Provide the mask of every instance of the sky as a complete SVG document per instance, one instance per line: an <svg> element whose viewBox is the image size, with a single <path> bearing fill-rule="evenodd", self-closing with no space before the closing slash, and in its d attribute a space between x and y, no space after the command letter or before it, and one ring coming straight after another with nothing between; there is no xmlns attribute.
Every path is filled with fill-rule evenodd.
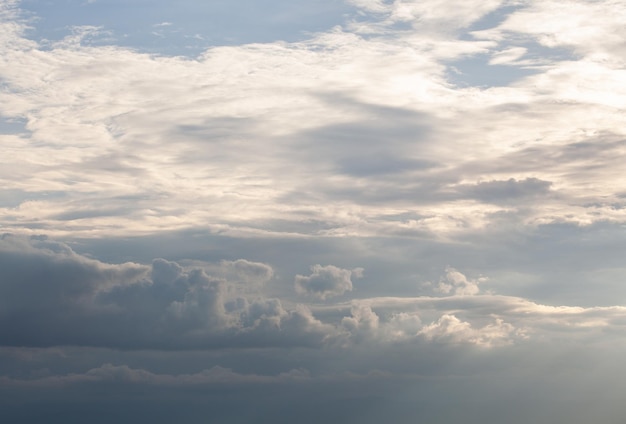
<svg viewBox="0 0 626 424"><path fill-rule="evenodd" d="M626 113L626 3L619 0L177 0L0 0L0 421L24 423L294 423L452 423L623 423L626 383Z"/></svg>

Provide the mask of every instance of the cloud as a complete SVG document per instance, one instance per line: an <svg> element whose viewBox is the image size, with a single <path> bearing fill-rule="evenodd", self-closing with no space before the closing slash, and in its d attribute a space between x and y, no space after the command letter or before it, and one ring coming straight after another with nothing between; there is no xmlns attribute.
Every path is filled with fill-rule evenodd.
<svg viewBox="0 0 626 424"><path fill-rule="evenodd" d="M34 387L44 388L46 387L59 388L70 385L96 385L100 383L112 383L122 385L129 384L133 385L162 386L168 387L187 386L192 387L218 385L268 384L296 382L310 379L308 371L301 369L294 369L274 376L237 373L230 369L217 366L192 374L171 375L165 374L158 374L142 369L134 369L124 365L115 365L106 363L99 367L91 369L81 374L71 374L60 376L55 376L26 380L12 379L0 376L0 385L17 388Z"/></svg>
<svg viewBox="0 0 626 424"><path fill-rule="evenodd" d="M542 311L543 306L514 298L479 295L479 284L484 278L470 279L449 266L436 289L449 295L442 298L421 297L392 300L388 310L384 300L376 298L354 300L348 312L342 304L327 304L327 309L340 316L331 320L323 310L302 304L286 308L280 298L266 297L263 290L250 291L238 282L209 274L207 269L188 267L162 259L155 259L150 266L132 263L108 264L76 254L68 245L40 237L27 238L5 235L0 244L2 306L0 310L3 324L0 329L4 346L52 347L62 345L102 347L126 349L190 350L195 349L305 346L348 345L365 341L378 345L416 339L421 334L434 341L451 331L454 341L496 346L494 339L513 334L513 327L491 324L469 332L473 322L482 322L487 317L508 317L516 327L549 327L553 325L571 327L571 322L557 321L552 314L527 315L530 310ZM362 269L347 270L333 266L316 265L309 276L296 275L296 284L303 293L322 300L346 293L352 286L351 278L362 278ZM215 269L243 269L267 277L270 266L239 260L218 263ZM598 329L616 310L581 313L579 328ZM468 322L440 321L445 316L455 316L461 309ZM433 324L424 325L425 317L436 319ZM519 315L524 308L528 309L526 319Z"/></svg>
<svg viewBox="0 0 626 424"><path fill-rule="evenodd" d="M225 268L237 278L247 283L256 282L264 283L271 279L275 273L271 267L271 266L261 263L257 263L241 259L234 261L222 261L221 266Z"/></svg>
<svg viewBox="0 0 626 424"><path fill-rule="evenodd" d="M623 4L613 1L586 2L574 0L563 3L553 1L531 2L527 7L515 12L510 16L497 28L501 31L513 31L536 37L540 43L549 46L564 46L573 47L577 52L597 57L618 56L623 49L624 35L618 29L626 11ZM562 12L565 5L567 19L558 19L556 11Z"/></svg>
<svg viewBox="0 0 626 424"><path fill-rule="evenodd" d="M268 416L284 410L285 396L303 404L314 399L328 405L344 404L336 399L353 399L346 409L347 416L358 398L365 406L375 399L388 401L408 393L407 406L420 399L431 405L413 392L427 393L440 389L435 399L445 395L466 400L465 389L482 390L485 397L503 391L503 382L513 382L508 390L518 393L521 387L536 387L537 379L545 378L565 390L574 381L601 381L597 374L610 375L601 365L589 367L589 360L614 363L609 357L623 351L625 345L619 335L626 322L626 308L621 306L595 307L549 305L518 296L497 295L480 289L486 278L472 278L449 266L439 283L450 287L446 296L365 297L298 305L288 296L278 298L267 295L283 270L252 260L199 261L154 259L148 266L136 263L110 264L76 253L69 245L43 237L4 236L0 243L0 323L0 390L9 415L28 421L12 399L28 399L33 411L48 411L51 399L60 408L101 407L94 393L114 392L128 401L147 396L167 410L190 402L190 410L208 404L223 417L232 417L237 408L214 409L233 397L259 403ZM356 271L329 266L312 267L310 277L327 273L352 278ZM243 290L249 284L256 286L255 292ZM563 382L560 372L572 378Z"/></svg>
<svg viewBox="0 0 626 424"><path fill-rule="evenodd" d="M486 281L486 278L482 277L475 279L469 279L463 274L451 267L447 267L445 271L446 272L445 277L442 277L435 289L438 293L461 295L477 295L481 289L477 286L481 283Z"/></svg>
<svg viewBox="0 0 626 424"><path fill-rule="evenodd" d="M626 292L622 286L626 215L625 148L624 5L614 0L523 1L355 0L339 2L274 1L271 7L251 0L239 23L224 1L224 15L209 12L198 2L180 1L176 13L157 14L170 6L160 4L140 17L109 1L110 13L87 16L102 7L80 7L67 14L42 2L0 1L0 227L17 235L0 239L0 409L7 422L84 422L86 415L102 422L206 422L387 422L486 422L619 422L622 412L625 308L617 302ZM202 42L165 26L166 18L191 31L185 12L202 21ZM258 34L249 28L262 22L289 25L289 33ZM247 43L225 38L246 21ZM337 15L301 26L302 18L330 11ZM51 28L61 15L69 23L63 35ZM98 18L116 15L115 26Z"/></svg>
<svg viewBox="0 0 626 424"><path fill-rule="evenodd" d="M203 349L271 347L276 348L300 347L347 346L363 343L381 346L425 340L435 342L442 340L493 347L526 340L539 335L576 333L581 340L623 325L626 313L622 306L591 307L551 306L521 297L481 292L480 285L488 280L484 277L470 278L450 266L445 273L433 290L446 296L390 297L352 298L348 304L331 302L331 296L346 295L353 277L362 277L361 269L348 270L332 266L313 265L310 276L295 276L304 294L327 302L314 304L294 304L289 296L280 298L267 295L267 287L255 284L252 291L247 283L212 274L210 268L188 267L162 259L155 259L150 266L134 263L108 264L77 254L67 245L42 237L27 238L5 235L0 242L0 291L1 339L4 347L52 347L62 345L136 350L147 349L178 351ZM262 278L267 277L268 265L240 260L214 263L214 269L232 271L232 266L261 271Z"/></svg>
<svg viewBox="0 0 626 424"><path fill-rule="evenodd" d="M467 322L463 322L453 315L445 314L437 321L425 326L420 330L418 334L423 336L427 339L446 343L466 343L475 344L481 346L490 347L494 345L511 343L511 336L515 329L512 325L504 322L500 319L495 320L495 322L479 329L475 329Z"/></svg>
<svg viewBox="0 0 626 424"><path fill-rule="evenodd" d="M334 329L318 321L304 305L291 310L284 309L280 300L259 298L249 301L236 291L229 281L211 276L199 268L186 269L175 263L160 259L154 260L151 267L131 263L117 265L107 264L75 254L68 245L36 237L29 239L5 235L0 243L0 259L2 266L0 313L3 324L0 329L5 346L51 346L63 344L85 346L105 346L123 348L189 349L214 346L283 344L310 345L320 344ZM267 276L269 267L241 260L227 264L238 268Z"/></svg>
<svg viewBox="0 0 626 424"><path fill-rule="evenodd" d="M383 344L394 344L400 342L415 342L417 337L423 329L423 325L419 314L415 312L400 312L396 310L386 313L383 319L364 301L353 301L350 311L350 315L342 318L340 328L348 333L344 334L352 344L369 343L370 345Z"/></svg>
<svg viewBox="0 0 626 424"><path fill-rule="evenodd" d="M362 305L357 303L351 307L351 316L342 318L341 326L349 332L351 337L358 339L364 337L368 338L372 336L375 336L379 328L380 320L377 314L367 305Z"/></svg>
<svg viewBox="0 0 626 424"><path fill-rule="evenodd" d="M548 181L543 181L536 178L526 178L520 182L512 178L506 181L494 181L482 182L472 186L466 186L461 189L471 196L485 202L493 203L508 202L506 201L527 199L530 197L545 197L549 194L549 190L552 183Z"/></svg>
<svg viewBox="0 0 626 424"><path fill-rule="evenodd" d="M311 267L312 272L309 276L297 275L295 278L295 288L298 293L302 294L306 294L323 300L329 297L341 295L353 289L352 278L361 278L363 274L363 268L356 268L352 270L342 269L331 265L323 266L318 264Z"/></svg>
<svg viewBox="0 0 626 424"><path fill-rule="evenodd" d="M437 239L463 237L477 230L499 225L498 216L523 211L529 232L539 223L623 221L624 217L606 209L599 214L587 212L580 204L597 203L621 191L619 155L596 154L573 163L549 155L568 145L609 143L622 136L623 80L614 62L620 39L611 7L572 1L573 10L587 11L598 18L583 25L593 34L606 35L602 23L612 27L611 50L595 42L588 48L565 27L557 33L542 25L533 31L528 22L550 22L557 16L555 3L510 4L498 1L477 3L396 1L392 2L358 2L362 16L294 43L278 42L212 47L192 58L149 55L115 45L80 45L80 36L95 36L95 28L77 27L73 40L52 48L24 37L27 28L16 2L5 3L2 28L5 90L0 93L2 115L25 123L26 132L3 138L2 157L19 158L2 164L0 175L10 193L22 193L13 206L0 207L0 222L7 228L32 234L40 231L59 236L116 236L199 229L245 237L286 235L381 236L390 234ZM533 74L498 87L455 86L449 78L451 65L466 73L459 61L484 59L477 71L484 75L495 72L489 61L517 67L533 66ZM385 217L410 212L423 218L410 223ZM378 26L379 32L360 33L350 25ZM608 55L604 62L591 52L595 49ZM581 49L583 57L573 55L573 43ZM559 42L544 43L549 32ZM320 226L304 226L301 222L318 222ZM597 184L611 178L613 185ZM65 193L61 198L45 193ZM488 28L477 32L472 25Z"/></svg>

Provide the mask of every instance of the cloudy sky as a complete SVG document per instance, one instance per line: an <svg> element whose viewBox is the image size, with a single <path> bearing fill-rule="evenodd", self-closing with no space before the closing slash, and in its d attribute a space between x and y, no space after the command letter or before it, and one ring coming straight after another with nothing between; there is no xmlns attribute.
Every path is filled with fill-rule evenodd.
<svg viewBox="0 0 626 424"><path fill-rule="evenodd" d="M23 423L252 423L481 423L623 423L626 383L626 63L626 3L621 0L158 0L0 0L0 420Z"/></svg>

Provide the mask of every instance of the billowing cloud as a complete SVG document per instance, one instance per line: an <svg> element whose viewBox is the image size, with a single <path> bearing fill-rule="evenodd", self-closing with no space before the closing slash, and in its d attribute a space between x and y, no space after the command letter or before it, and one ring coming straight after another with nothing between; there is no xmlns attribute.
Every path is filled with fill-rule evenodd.
<svg viewBox="0 0 626 424"><path fill-rule="evenodd" d="M352 278L360 278L363 274L363 268L356 268L352 270L342 269L331 265L323 266L318 264L311 267L311 274L307 276L299 275L295 276L295 288L298 293L310 295L324 300L328 297L341 295L353 289Z"/></svg>
<svg viewBox="0 0 626 424"><path fill-rule="evenodd" d="M499 319L493 323L479 329L475 329L467 322L463 322L453 315L443 315L439 320L428 325L418 332L429 340L434 340L442 342L454 342L452 343L466 342L482 346L492 346L493 344L510 343L511 334L515 329L511 324L505 323Z"/></svg>
<svg viewBox="0 0 626 424"><path fill-rule="evenodd" d="M319 322L304 305L291 310L284 309L280 300L259 298L247 301L229 281L211 276L199 268L186 269L173 262L156 258L151 267L135 264L112 265L86 258L73 252L67 245L36 237L28 239L5 235L0 245L0 259L3 263L0 289L2 300L0 312L3 324L0 329L4 346L40 346L69 345L172 349L265 344L318 344L333 331L332 327ZM269 267L244 261L234 261L235 265L267 275Z"/></svg>
<svg viewBox="0 0 626 424"><path fill-rule="evenodd" d="M435 289L438 292L446 294L467 295L474 295L479 293L480 289L478 285L486 280L483 276L477 279L469 279L463 274L451 267L448 267L445 271L445 276L441 278Z"/></svg>
<svg viewBox="0 0 626 424"><path fill-rule="evenodd" d="M108 264L76 254L68 245L42 237L28 238L4 235L0 244L2 309L2 345L7 346L51 347L65 345L136 349L186 350L194 349L306 346L344 346L364 342L383 345L424 339L429 341L480 345L490 347L524 340L534 332L579 330L582 334L592 334L618 322L626 315L623 307L551 307L516 297L480 293L479 284L487 280L483 277L471 279L450 266L434 289L445 297L364 298L352 300L349 306L344 303L330 303L330 296L348 293L352 277L362 277L362 269L347 270L332 266L313 266L310 276L295 276L303 293L328 302L324 304L283 306L284 300L267 296L261 288L251 291L239 282L207 273L210 269L188 267L163 259L155 259L151 266L132 263ZM269 265L243 260L215 263L216 269L241 265L267 277Z"/></svg>

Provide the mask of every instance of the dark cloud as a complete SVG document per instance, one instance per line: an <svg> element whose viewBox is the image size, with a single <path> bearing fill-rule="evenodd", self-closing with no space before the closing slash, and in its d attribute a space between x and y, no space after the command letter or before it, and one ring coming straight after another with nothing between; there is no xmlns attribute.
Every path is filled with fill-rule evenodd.
<svg viewBox="0 0 626 424"><path fill-rule="evenodd" d="M575 178L577 175L591 177L594 171L600 171L604 168L611 167L621 160L623 147L626 143L620 135L608 132L592 137L586 137L582 140L573 140L557 144L546 143L524 146L506 153L494 160L485 161L481 160L464 164L463 168L465 172L489 173L496 172L507 176L513 168L518 172L533 173L540 171L544 173L554 170L559 170L569 178Z"/></svg>
<svg viewBox="0 0 626 424"><path fill-rule="evenodd" d="M412 171L417 171L437 167L436 163L425 160L413 159L408 159L400 157L394 157L382 152L380 154L364 155L356 151L352 157L341 159L338 163L338 171L356 177L370 177L383 176L389 174L403 174Z"/></svg>
<svg viewBox="0 0 626 424"><path fill-rule="evenodd" d="M527 178L523 180L518 180L511 178L505 181L494 180L471 185L460 186L458 191L467 196L488 203L508 203L512 201L527 201L532 198L546 197L549 194L552 183L535 178Z"/></svg>
<svg viewBox="0 0 626 424"><path fill-rule="evenodd" d="M77 254L68 245L45 238L5 236L0 244L2 305L0 336L6 348L0 349L0 411L4 419L19 422L35 422L59 416L66 422L78 422L87 414L98 414L98 419L125 422L148 419L158 423L185 416L186 422L201 422L207 418L237 422L262 419L277 422L354 420L370 423L392 418L396 422L414 422L415 417L436 422L458 419L463 409L466 422L502 419L521 402L534 409L513 423L532 418L540 421L557 413L561 408L541 399L544 394L557 390L565 401L579 398L575 383L600 385L609 374L608 366L583 367L592 360L612 361L600 337L606 327L624 326L624 308L589 308L553 307L518 298L477 292L487 281L449 267L434 288L438 297L367 298L346 303L286 307L286 302L257 293L248 298L238 290L242 282L262 283L274 278L274 269L263 263L246 260L182 263L155 258L150 266L135 264L108 264ZM317 265L301 281L321 293L344 288L359 270ZM612 412L619 410L618 403L593 392L590 397ZM611 341L612 353L624 351L623 340ZM495 398L507 408L489 410ZM562 348L551 342L556 339L568 342ZM47 286L47 301L38 297ZM54 346L42 350L23 346ZM29 275L27 268L43 270ZM572 371L566 380L559 373ZM37 302L37 313L28 305ZM37 319L29 321L28 314L36 314ZM70 280L66 272L79 277ZM21 280L7 278L20 274ZM613 391L622 387L613 382ZM558 370L548 364L558 362Z"/></svg>
<svg viewBox="0 0 626 424"><path fill-rule="evenodd" d="M389 352L361 350L352 354L350 360L358 362L366 358L371 368L384 360L400 369L401 373L373 370L363 373L318 374L295 368L276 373L244 373L228 368L216 366L189 373L173 373L155 372L145 368L106 363L74 372L42 377L0 379L0 416L12 422L84 422L84 417L93 415L95 422L135 422L140 419L162 424L178 418L190 423L202 423L208 419L239 423L267 420L278 423L299 422L351 422L376 423L389 419L399 423L414 423L416 419L433 424L458 420L474 424L505 421L518 424L534 421L543 422L557 417L565 422L602 417L604 423L617 424L625 411L619 395L625 389L623 379L615 378L615 373L624 373L617 352L603 350L598 346L581 351L545 342L524 349L508 347L496 354L485 352L460 352L415 350L415 346Z"/></svg>
<svg viewBox="0 0 626 424"><path fill-rule="evenodd" d="M116 265L102 263L76 254L67 245L42 238L25 238L5 236L0 245L0 261L2 271L0 289L1 340L4 346L51 346L60 345L105 346L119 348L193 349L203 347L273 345L317 345L334 330L317 320L306 307L301 306L287 311L278 299L247 299L239 297L229 281L211 276L199 268L185 269L176 263L157 258L150 267L131 263ZM240 277L267 280L273 273L268 266L243 260L225 263L227 269Z"/></svg>

